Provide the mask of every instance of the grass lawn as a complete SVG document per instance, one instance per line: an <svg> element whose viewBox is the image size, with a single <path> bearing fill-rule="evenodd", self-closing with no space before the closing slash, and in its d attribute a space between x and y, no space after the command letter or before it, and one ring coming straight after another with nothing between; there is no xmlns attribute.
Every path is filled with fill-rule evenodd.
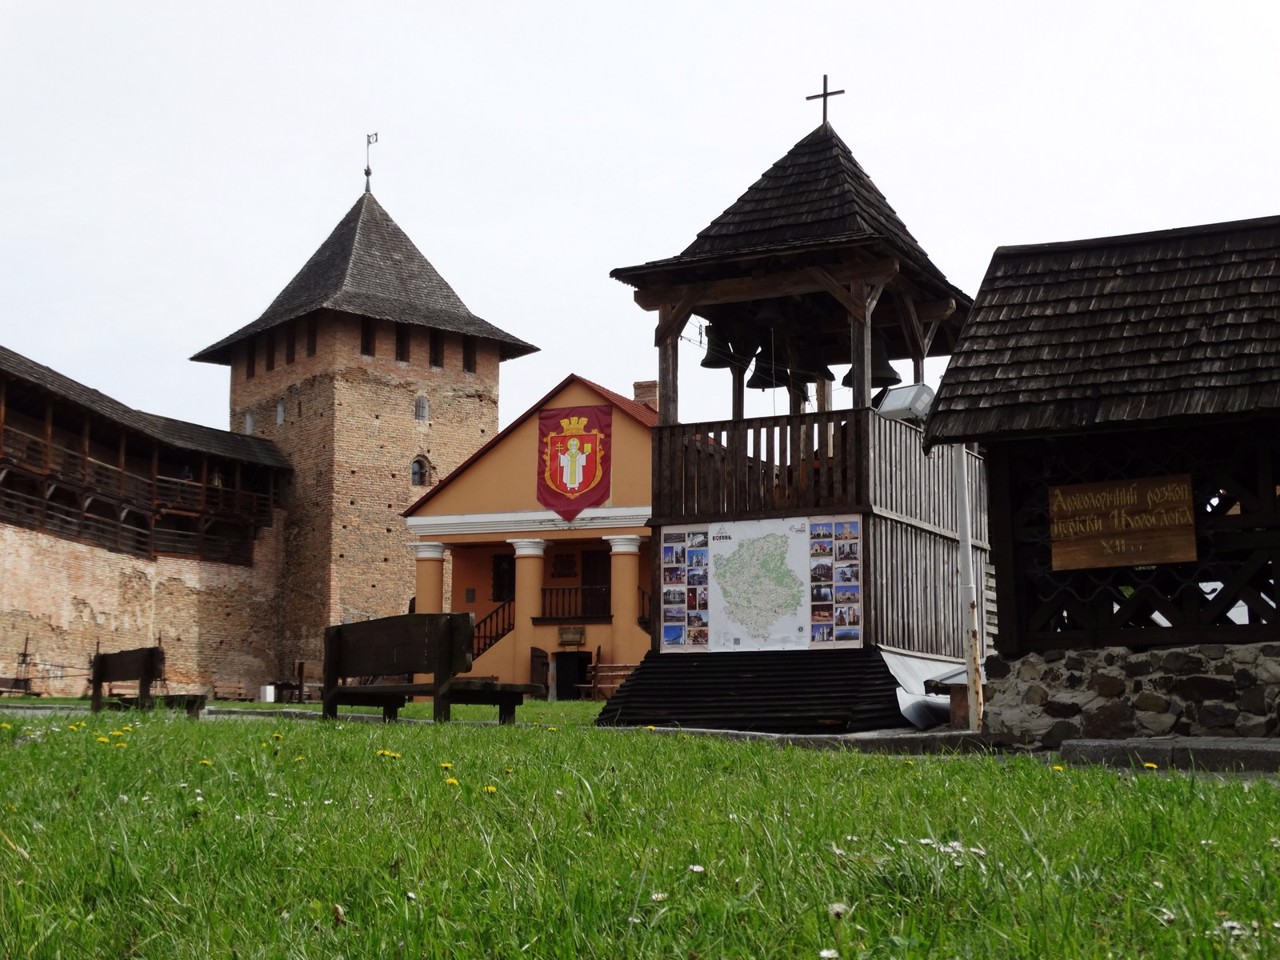
<svg viewBox="0 0 1280 960"><path fill-rule="evenodd" d="M1034 758L889 758L636 730L599 730L588 725L595 705L521 707L522 726L325 724L272 717L194 721L166 715L0 715L0 957L743 957L1201 957L1280 956L1280 798L1274 780L1055 768Z"/></svg>

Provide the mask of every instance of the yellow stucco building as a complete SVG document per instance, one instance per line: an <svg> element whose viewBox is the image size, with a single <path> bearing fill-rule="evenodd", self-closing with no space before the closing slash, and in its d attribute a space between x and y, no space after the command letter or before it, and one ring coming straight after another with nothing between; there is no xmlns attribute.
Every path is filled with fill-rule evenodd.
<svg viewBox="0 0 1280 960"><path fill-rule="evenodd" d="M650 599L651 429L659 419L653 401L655 383L638 383L634 400L571 374L405 512L416 555L416 608L418 612L470 611L477 620L476 657L471 675L495 677L504 682L542 682L558 698L581 696L591 663L637 663L651 647L648 623Z"/></svg>

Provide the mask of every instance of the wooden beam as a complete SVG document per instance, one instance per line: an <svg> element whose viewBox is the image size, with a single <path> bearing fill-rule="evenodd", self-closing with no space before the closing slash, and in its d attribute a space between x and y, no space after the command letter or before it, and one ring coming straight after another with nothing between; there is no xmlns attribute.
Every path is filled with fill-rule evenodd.
<svg viewBox="0 0 1280 960"><path fill-rule="evenodd" d="M659 309L659 321L655 334L655 346L659 346L668 338L678 338L698 302L698 298L702 292L702 284L684 290L681 298L670 304L662 304ZM661 307L666 307L665 312Z"/></svg>
<svg viewBox="0 0 1280 960"><path fill-rule="evenodd" d="M634 295L635 302L644 310L656 310L663 306L681 303L687 296L694 295L690 307L747 301L815 292L826 288L806 267L756 276L637 290ZM895 257L870 262L835 265L820 269L838 284L861 280L873 283L885 283L899 274L899 262Z"/></svg>
<svg viewBox="0 0 1280 960"><path fill-rule="evenodd" d="M810 268L811 274L816 282L834 299L846 310L847 314L859 323L865 323L869 315L866 301L859 297L855 297L848 289L821 267Z"/></svg>

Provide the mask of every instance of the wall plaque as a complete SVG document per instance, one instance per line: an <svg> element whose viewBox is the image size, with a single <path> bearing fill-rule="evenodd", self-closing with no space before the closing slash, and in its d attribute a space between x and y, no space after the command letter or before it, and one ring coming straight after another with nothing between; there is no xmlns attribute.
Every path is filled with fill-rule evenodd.
<svg viewBox="0 0 1280 960"><path fill-rule="evenodd" d="M1145 565L1191 561L1197 559L1191 477L1186 474L1051 487L1048 491L1053 570L1063 570Z"/></svg>

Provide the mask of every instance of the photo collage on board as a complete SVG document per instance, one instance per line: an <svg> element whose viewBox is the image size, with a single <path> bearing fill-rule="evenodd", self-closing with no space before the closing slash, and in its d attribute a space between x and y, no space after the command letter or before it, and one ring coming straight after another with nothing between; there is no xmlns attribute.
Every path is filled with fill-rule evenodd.
<svg viewBox="0 0 1280 960"><path fill-rule="evenodd" d="M708 532L703 531L664 532L662 547L662 642L664 647L706 648L708 641Z"/></svg>
<svg viewBox="0 0 1280 960"><path fill-rule="evenodd" d="M861 644L860 519L847 517L830 520L811 520L809 527L810 612L810 639L813 644L836 642L846 644Z"/></svg>

